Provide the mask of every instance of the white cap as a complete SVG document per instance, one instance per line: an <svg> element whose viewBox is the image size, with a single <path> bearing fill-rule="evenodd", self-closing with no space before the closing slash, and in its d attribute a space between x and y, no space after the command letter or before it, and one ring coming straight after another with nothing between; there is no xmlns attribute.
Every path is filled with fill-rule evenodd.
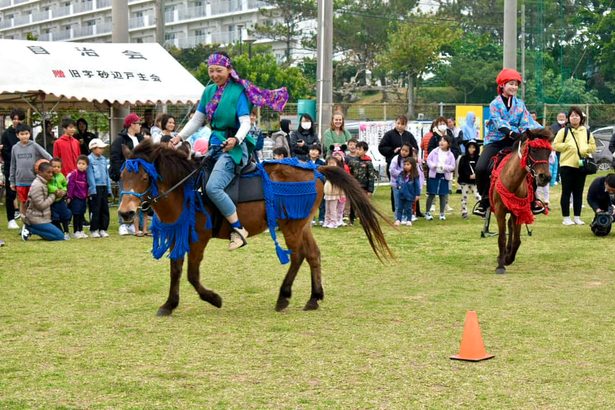
<svg viewBox="0 0 615 410"><path fill-rule="evenodd" d="M99 148L104 148L108 146L108 144L106 144L99 138L93 138L89 143L89 147L88 145L89 150L91 150L98 147Z"/></svg>

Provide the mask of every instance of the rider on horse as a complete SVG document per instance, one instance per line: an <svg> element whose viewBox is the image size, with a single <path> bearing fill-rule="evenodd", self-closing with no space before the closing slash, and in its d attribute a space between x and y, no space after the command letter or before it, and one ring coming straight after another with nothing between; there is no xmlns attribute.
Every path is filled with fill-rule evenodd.
<svg viewBox="0 0 615 410"><path fill-rule="evenodd" d="M172 139L174 145L192 135L206 120L212 129L207 155L216 161L206 186L206 194L228 221L233 229L230 238L229 250L234 250L247 244L248 231L244 228L239 220L235 204L224 190L235 177L236 168L247 164L250 153L256 143L249 134L250 128L250 114L252 105L267 106L277 111L282 111L288 99L288 93L285 87L275 90L264 90L241 78L233 68L229 56L223 52L215 52L208 58L208 73L213 84L208 85L203 92L196 113L177 136Z"/></svg>
<svg viewBox="0 0 615 410"><path fill-rule="evenodd" d="M529 129L544 128L532 118L523 101L515 96L522 81L520 73L513 69L504 68L496 77L498 96L490 103L490 118L487 123L487 134L485 138L483 150L476 166L477 182L478 189L482 198L474 210L474 214L484 217L489 206L490 172L490 164L491 158L503 149L510 148L520 137L522 133ZM537 214L544 212L544 207L540 201L535 201L532 205L532 213Z"/></svg>

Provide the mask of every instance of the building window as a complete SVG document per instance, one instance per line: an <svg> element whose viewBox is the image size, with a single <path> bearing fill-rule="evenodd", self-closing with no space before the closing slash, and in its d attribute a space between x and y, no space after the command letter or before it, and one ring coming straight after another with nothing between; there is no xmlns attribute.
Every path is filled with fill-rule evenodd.
<svg viewBox="0 0 615 410"><path fill-rule="evenodd" d="M176 38L176 33L165 33L165 39L166 41L173 40Z"/></svg>
<svg viewBox="0 0 615 410"><path fill-rule="evenodd" d="M90 20L86 22L87 27L88 26L92 26L96 25L96 20Z"/></svg>

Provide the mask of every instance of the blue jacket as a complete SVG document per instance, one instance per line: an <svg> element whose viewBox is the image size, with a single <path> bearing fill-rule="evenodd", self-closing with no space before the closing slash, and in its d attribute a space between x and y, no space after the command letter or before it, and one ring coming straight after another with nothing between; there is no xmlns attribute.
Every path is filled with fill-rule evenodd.
<svg viewBox="0 0 615 410"><path fill-rule="evenodd" d="M414 201L416 197L421 195L421 187L419 178L410 179L406 179L402 173L397 178L397 188L399 191L400 197L408 201Z"/></svg>
<svg viewBox="0 0 615 410"><path fill-rule="evenodd" d="M499 129L504 128L518 133L522 133L529 129L543 128L540 124L533 120L523 101L513 96L510 111L506 106L499 95L490 104L490 118L487 122L487 134L485 137L485 145L502 140L506 136Z"/></svg>
<svg viewBox="0 0 615 410"><path fill-rule="evenodd" d="M98 157L93 154L88 155L89 165L87 169L88 191L88 195L96 195L96 186L107 186L108 193L111 194L111 181L109 176L108 165L109 163L107 159L102 155Z"/></svg>

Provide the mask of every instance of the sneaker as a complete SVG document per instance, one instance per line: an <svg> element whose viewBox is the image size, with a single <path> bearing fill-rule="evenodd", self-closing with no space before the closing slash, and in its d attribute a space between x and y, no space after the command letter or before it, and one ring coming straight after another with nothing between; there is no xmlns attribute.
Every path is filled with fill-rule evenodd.
<svg viewBox="0 0 615 410"><path fill-rule="evenodd" d="M101 238L101 236L98 230L94 231L91 231L90 233L90 237L95 238Z"/></svg>
<svg viewBox="0 0 615 410"><path fill-rule="evenodd" d="M5 244L6 243L2 240L0 240L0 247L4 246Z"/></svg>
<svg viewBox="0 0 615 410"><path fill-rule="evenodd" d="M425 214L425 218L428 222L429 221L433 220L433 217L430 212L426 212Z"/></svg>
<svg viewBox="0 0 615 410"><path fill-rule="evenodd" d="M127 225L127 227L129 234L134 235L135 235L136 232L135 227L134 225Z"/></svg>
<svg viewBox="0 0 615 410"><path fill-rule="evenodd" d="M579 217L575 217L574 220L574 224L579 225L585 225L584 221L582 221Z"/></svg>
<svg viewBox="0 0 615 410"><path fill-rule="evenodd" d="M429 213L434 212L435 212L435 205L432 205L430 209L429 208Z"/></svg>
<svg viewBox="0 0 615 410"><path fill-rule="evenodd" d="M412 215L411 220L411 222L416 222L418 219L417 215Z"/></svg>
<svg viewBox="0 0 615 410"><path fill-rule="evenodd" d="M568 226L575 225L575 221L574 223L570 218L571 217L564 217L563 220L562 224L566 226Z"/></svg>
<svg viewBox="0 0 615 410"><path fill-rule="evenodd" d="M412 226L412 222L410 221L405 221L403 224L406 226Z"/></svg>
<svg viewBox="0 0 615 410"><path fill-rule="evenodd" d="M230 235L229 251L232 251L247 245L246 237L248 237L248 231L243 227L241 228L234 228Z"/></svg>
<svg viewBox="0 0 615 410"><path fill-rule="evenodd" d="M129 230L128 225L124 224L121 224L119 227L118 231L120 236L132 235L131 234ZM96 236L99 237L101 236Z"/></svg>
<svg viewBox="0 0 615 410"><path fill-rule="evenodd" d="M99 236L102 238L108 238L109 236L109 234L104 230L100 230L99 232Z"/></svg>
<svg viewBox="0 0 615 410"><path fill-rule="evenodd" d="M439 219L439 220L443 221L447 219L446 218L445 214L440 214Z"/></svg>
<svg viewBox="0 0 615 410"><path fill-rule="evenodd" d="M394 226L399 226L401 225L401 221L397 220L394 222Z"/></svg>
<svg viewBox="0 0 615 410"><path fill-rule="evenodd" d="M27 241L30 238L31 234L28 229L27 229L25 225L24 225L21 230L21 234L20 234L23 241Z"/></svg>
<svg viewBox="0 0 615 410"><path fill-rule="evenodd" d="M15 220L16 219L13 219L8 222L8 229L21 229Z"/></svg>
<svg viewBox="0 0 615 410"><path fill-rule="evenodd" d="M323 226L324 225L324 221L318 221L319 226Z"/></svg>
<svg viewBox="0 0 615 410"><path fill-rule="evenodd" d="M70 240L71 238L69 233L67 232L65 233L64 234L64 240Z"/></svg>
<svg viewBox="0 0 615 410"><path fill-rule="evenodd" d="M485 217L486 215L486 208L483 207L482 204L478 203L475 207L473 211L473 214L478 216Z"/></svg>
<svg viewBox="0 0 615 410"><path fill-rule="evenodd" d="M80 234L82 235L80 235L82 239L88 238L89 236L82 231L80 231Z"/></svg>
<svg viewBox="0 0 615 410"><path fill-rule="evenodd" d="M532 213L535 215L541 214L545 212L545 207L542 201L538 200L537 200L532 203Z"/></svg>

